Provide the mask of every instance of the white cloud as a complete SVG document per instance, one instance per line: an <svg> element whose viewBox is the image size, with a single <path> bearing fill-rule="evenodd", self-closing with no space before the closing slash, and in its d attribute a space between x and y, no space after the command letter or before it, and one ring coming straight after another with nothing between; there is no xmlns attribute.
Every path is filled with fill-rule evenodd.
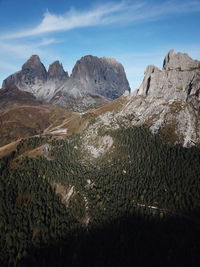
<svg viewBox="0 0 200 267"><path fill-rule="evenodd" d="M11 57L13 56L16 58L20 59L24 59L28 57L33 54L46 55L48 54L48 50L47 50L42 48L48 46L51 44L59 42L53 38L45 38L40 41L34 42L12 42L0 41L0 54L1 58L5 55L9 56L7 57ZM52 56L50 55L49 55L50 57Z"/></svg>
<svg viewBox="0 0 200 267"><path fill-rule="evenodd" d="M37 45L40 46L47 46L51 44L52 44L60 42L54 38L43 38L39 44Z"/></svg>
<svg viewBox="0 0 200 267"><path fill-rule="evenodd" d="M76 28L92 26L98 25L104 23L103 19L111 14L121 12L127 9L129 5L124 2L120 2L118 3L109 3L99 6L88 11L77 11L73 9L62 15L51 14L48 10L44 15L42 21L35 27L30 29L6 34L0 37L0 39L13 39L25 37L41 35L47 33L70 30Z"/></svg>
<svg viewBox="0 0 200 267"><path fill-rule="evenodd" d="M189 1L185 0L176 0L172 1L165 1L159 4L153 1L143 2L145 1L136 1L132 2L128 1L117 2L112 2L95 7L89 10L83 11L79 11L72 9L66 13L61 15L54 14L47 11L44 15L40 23L33 28L5 34L0 37L1 40L9 39L13 39L36 36L54 32L65 31L71 30L77 28L96 26L122 22L128 22L137 23L152 20L157 20L169 15L195 12L200 10L200 2L193 0Z"/></svg>
<svg viewBox="0 0 200 267"><path fill-rule="evenodd" d="M0 33L0 74L4 79L7 74L5 74L7 71L12 72L19 69L22 62L33 54L39 54L47 63L57 59L61 58L49 46L59 41L51 37L45 37L46 35L62 31L67 31L78 28L107 25L127 22L133 24L146 22L154 20L160 20L164 18L178 14L189 13L200 11L200 0L177 0L163 1L159 4L154 0L142 1L125 1L117 2L117 1L99 5L89 9L80 11L73 9L63 14L54 14L47 11L39 23L35 27L6 33ZM132 54L117 56L115 57L123 63L132 88L137 88L142 80L146 64L153 64L161 67L163 57L171 47L180 51L187 52L194 58L200 58L200 51L197 46L192 48L189 44L188 47L184 47L180 44L174 45L170 47L163 47L161 51L144 54ZM137 65L137 68L132 67Z"/></svg>

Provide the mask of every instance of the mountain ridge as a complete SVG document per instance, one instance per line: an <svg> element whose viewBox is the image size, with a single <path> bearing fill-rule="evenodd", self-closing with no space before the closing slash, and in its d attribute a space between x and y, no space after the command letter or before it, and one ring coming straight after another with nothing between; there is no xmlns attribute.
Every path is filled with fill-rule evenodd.
<svg viewBox="0 0 200 267"><path fill-rule="evenodd" d="M6 96L13 104L7 109L0 111L0 145L6 145L0 148L0 226L1 230L0 241L0 261L2 266L48 266L65 266L66 262L73 266L178 266L183 262L188 266L197 266L199 261L200 180L199 111L199 67L193 68L193 59L190 63L191 69L179 67L179 58L188 58L173 52L167 59L162 70L152 66L147 67L142 85L137 92L130 94L126 91L122 96L99 107L82 112L73 112L51 104L35 103L35 98L31 94L12 87L0 91L0 102ZM29 97L34 98L32 105L28 105ZM25 102L20 102L20 98L24 98ZM15 96L19 98L15 104Z"/></svg>
<svg viewBox="0 0 200 267"><path fill-rule="evenodd" d="M66 108L74 109L78 111L101 105L122 95L126 91L130 92L130 88L123 66L117 60L105 58L100 58L91 55L85 56L78 60L75 65L70 76L64 70L62 64L58 61L53 62L49 67L48 72L41 62L39 56L33 54L22 67L21 71L15 73L4 80L2 86L3 89L14 85L18 87L18 89L32 93L38 100L41 100L47 103L57 104Z"/></svg>
<svg viewBox="0 0 200 267"><path fill-rule="evenodd" d="M136 126L144 126L150 129L154 133L159 133L165 136L168 141L174 144L181 144L186 147L195 146L200 142L200 116L199 109L200 101L199 97L200 81L200 68L199 61L191 59L188 55L169 51L164 60L164 68L161 70L154 66L149 65L146 69L143 81L140 87L136 92L129 95L121 97L121 101L117 100L113 108L113 103L108 103L107 107L96 119L95 123L87 128L84 135L85 148L94 158L99 157L111 150L112 150L112 140L108 143L98 132L109 132L111 130L119 128L119 124L123 124L126 128ZM190 69L188 69L188 58ZM169 65L174 67L169 69ZM169 57L169 61L165 60ZM113 110L117 108L117 112ZM187 67L184 67L184 63ZM181 67L183 62L183 67Z"/></svg>
<svg viewBox="0 0 200 267"><path fill-rule="evenodd" d="M77 94L76 99L69 92L64 89L57 92L53 99L49 104L58 104L64 107L69 106L76 111L80 112L80 106L82 113L76 113L75 119L69 122L67 119L58 126L60 132L66 133L81 132L84 128L84 138L85 146L94 151L98 151L98 145L95 149L96 144L102 145L101 151L104 153L104 148L113 142L109 138L102 140L98 133L103 128L108 130L117 128L119 122L128 127L145 125L144 126L149 128L153 133L162 133L171 142L175 144L178 143L182 144L186 147L196 145L200 142L200 116L199 112L200 102L199 96L200 86L200 65L198 60L194 60L186 54L180 53L170 50L164 58L162 70L152 65L147 66L142 84L136 92L130 94L125 92L121 97L110 102L105 97L86 92L84 88L82 92L76 90L72 93ZM78 80L77 78L82 71L83 66L90 64L89 62L95 59L91 56L85 56L76 64L72 74L67 80L73 85L74 76ZM79 78L85 80L86 85L91 82L91 78L85 79L92 74L86 70L84 75ZM103 58L102 61L111 61L111 64L116 64L116 60ZM94 109L98 101L100 108ZM83 111L83 107L88 107L88 111ZM95 106L91 110L91 103ZM87 117L87 124L85 121L84 116ZM102 154L97 152L96 155L100 156ZM62 66L57 61L56 65ZM92 82L96 82L94 76ZM78 130L79 124L82 130ZM48 135L48 129L44 131ZM102 63L100 58L100 64ZM108 139L110 140L108 145Z"/></svg>

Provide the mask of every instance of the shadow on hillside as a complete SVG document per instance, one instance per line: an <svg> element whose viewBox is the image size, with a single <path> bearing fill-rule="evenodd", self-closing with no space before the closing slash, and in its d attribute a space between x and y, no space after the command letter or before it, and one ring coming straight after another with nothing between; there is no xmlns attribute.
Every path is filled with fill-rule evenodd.
<svg viewBox="0 0 200 267"><path fill-rule="evenodd" d="M197 267L200 263L200 221L196 218L200 218L199 214L188 214L188 217L171 217L167 219L157 220L147 220L140 216L124 217L119 219L99 229L87 231L83 231L81 234L75 233L68 240L50 245L41 249L34 249L30 250L30 256L25 259L21 266L74 266L135 266L177 266L193 266Z"/></svg>

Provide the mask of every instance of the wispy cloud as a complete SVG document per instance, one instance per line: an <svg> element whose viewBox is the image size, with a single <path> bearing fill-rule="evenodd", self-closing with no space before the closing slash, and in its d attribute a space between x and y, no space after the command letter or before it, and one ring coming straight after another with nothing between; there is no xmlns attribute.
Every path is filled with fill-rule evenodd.
<svg viewBox="0 0 200 267"><path fill-rule="evenodd" d="M44 38L36 45L39 46L47 46L52 44L59 43L59 41L54 38Z"/></svg>
<svg viewBox="0 0 200 267"><path fill-rule="evenodd" d="M200 11L200 2L195 0L189 0L191 1L184 0L180 1L180 0L166 1L159 4L154 1L147 1L149 2L141 1L131 1L112 2L100 5L84 11L79 11L75 9L71 9L67 12L63 14L54 14L47 11L44 15L40 23L34 27L29 29L21 30L14 32L6 33L0 37L1 40L10 39L15 39L20 38L37 36L55 32L72 30L78 28L105 25L121 22L130 22L135 23L161 19L168 15L188 13Z"/></svg>
<svg viewBox="0 0 200 267"><path fill-rule="evenodd" d="M131 25L153 21L157 21L177 15L187 13L200 12L200 0L165 0L161 1L151 0L133 0L131 1L118 1L110 2L82 10L72 9L62 14L57 14L47 11L40 20L34 27L27 27L23 29L1 33L0 34L0 80L6 77L7 73L18 69L22 62L33 54L39 54L46 62L50 62L56 59L62 59L58 55L58 51L55 52L52 45L59 41L53 37L56 32L62 32L80 28L113 25L120 25L124 23L128 23ZM161 66L161 60L168 49L163 48L164 51L141 55L142 54L118 56L115 57L122 62L126 68L127 74L133 88L138 87L147 64L150 63ZM180 43L176 46L169 47L181 50L188 52L193 51L192 57L200 58L200 53L197 47L192 49L188 46L187 49L181 49ZM132 61L137 68L133 67Z"/></svg>
<svg viewBox="0 0 200 267"><path fill-rule="evenodd" d="M49 11L45 12L42 21L38 25L33 28L16 32L14 33L9 33L4 35L0 37L2 39L12 39L25 37L34 36L60 31L65 31L70 30L76 28L92 26L103 24L106 17L112 14L117 14L120 12L122 12L128 8L129 4L122 2L117 3L109 3L101 5L89 10L85 11L79 11L72 8L69 11L62 15L57 15L49 12Z"/></svg>
<svg viewBox="0 0 200 267"><path fill-rule="evenodd" d="M27 59L33 54L37 54L48 62L52 62L56 59L61 59L58 55L54 50L53 52L49 46L54 43L58 41L52 38L45 38L39 41L29 42L17 42L13 40L12 42L4 41L0 41L0 87L1 85L1 80L3 80L10 72L14 72L18 70L23 62Z"/></svg>
<svg viewBox="0 0 200 267"><path fill-rule="evenodd" d="M0 55L7 54L10 56L15 56L15 58L23 59L28 57L32 54L38 54L43 55L44 53L44 49L41 48L51 45L49 44L57 43L58 41L53 38L44 38L40 41L34 42L24 42L26 43L19 42L12 42L0 41Z"/></svg>

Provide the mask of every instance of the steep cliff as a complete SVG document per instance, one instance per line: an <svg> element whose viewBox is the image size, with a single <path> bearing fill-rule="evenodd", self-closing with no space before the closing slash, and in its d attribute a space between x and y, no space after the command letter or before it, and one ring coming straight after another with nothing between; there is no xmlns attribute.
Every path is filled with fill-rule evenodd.
<svg viewBox="0 0 200 267"><path fill-rule="evenodd" d="M103 129L103 131L117 129L121 124L126 127L133 126L143 126L147 127L154 133L161 133L169 141L174 144L179 143L187 147L197 145L200 141L200 115L199 111L200 103L199 95L200 85L200 62L192 59L186 54L176 52L172 50L165 57L162 71L154 66L148 66L146 69L143 82L137 91L130 95L125 95L114 102L110 103L106 106L94 112L98 115L94 124L89 127L85 133L85 147L90 151L92 156L96 157L108 151L108 144L103 144L102 135L97 134ZM99 147L99 141L102 145ZM112 149L112 144L109 148Z"/></svg>
<svg viewBox="0 0 200 267"><path fill-rule="evenodd" d="M123 66L114 59L104 58L100 58L93 56L86 56L80 59L74 66L71 76L69 77L68 73L64 71L62 64L58 61L56 61L49 66L48 73L46 70L39 57L34 55L23 65L21 70L5 79L2 86L4 89L14 85L18 87L20 90L32 93L37 99L54 104L79 111L100 106L108 101L116 98L122 95L126 91L130 92L130 88L126 76Z"/></svg>

